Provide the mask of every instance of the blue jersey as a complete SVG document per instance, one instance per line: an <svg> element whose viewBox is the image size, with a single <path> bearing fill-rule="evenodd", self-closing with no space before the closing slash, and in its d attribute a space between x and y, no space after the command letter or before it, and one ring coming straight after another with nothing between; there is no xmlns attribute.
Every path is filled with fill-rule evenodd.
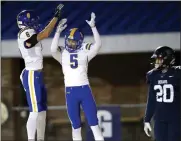
<svg viewBox="0 0 181 141"><path fill-rule="evenodd" d="M151 119L154 115L154 119L157 120L162 121L179 120L180 116L180 78L181 66L175 66L168 69L167 72L163 73L162 72L161 70L154 69L148 72L147 75L147 82L149 86L148 96L147 105L145 116L145 122L150 122Z"/></svg>

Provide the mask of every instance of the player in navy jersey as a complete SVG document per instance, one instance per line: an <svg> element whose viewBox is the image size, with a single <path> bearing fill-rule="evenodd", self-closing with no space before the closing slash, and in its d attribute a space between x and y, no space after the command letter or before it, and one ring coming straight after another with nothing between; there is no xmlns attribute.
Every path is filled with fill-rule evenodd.
<svg viewBox="0 0 181 141"><path fill-rule="evenodd" d="M151 58L153 59L152 63L155 67L147 73L147 82L149 86L147 105L144 120L144 130L148 137L150 135L151 130L150 121L154 116L154 130L155 140L158 141L179 141L180 139L180 84L180 77L181 67L179 66L174 66L175 60L174 50L171 48L167 46L159 46L155 51Z"/></svg>

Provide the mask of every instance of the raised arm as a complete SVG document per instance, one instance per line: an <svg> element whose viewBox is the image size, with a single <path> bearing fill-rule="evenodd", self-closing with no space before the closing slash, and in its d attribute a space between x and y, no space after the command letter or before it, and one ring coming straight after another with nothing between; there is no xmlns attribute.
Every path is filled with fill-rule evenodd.
<svg viewBox="0 0 181 141"><path fill-rule="evenodd" d="M57 6L56 11L54 16L50 22L41 32L37 34L33 34L30 38L25 41L24 44L26 48L31 48L35 46L38 42L44 39L49 37L49 36L53 30L57 22L60 17L61 9L62 9L64 5L62 4L61 4Z"/></svg>
<svg viewBox="0 0 181 141"><path fill-rule="evenodd" d="M59 49L58 50L59 41L60 33L68 26L66 25L67 19L62 19L59 23L57 27L57 28L56 32L52 41L51 48L51 53L54 59L55 59L59 62L61 63L61 53Z"/></svg>
<svg viewBox="0 0 181 141"><path fill-rule="evenodd" d="M92 44L87 45L86 48L86 49L90 50L88 52L88 59L89 61L94 57L96 56L101 46L101 39L97 29L95 25L95 17L96 17L94 13L91 13L91 20L89 21L86 20L86 21L90 26L93 33L94 39L94 43Z"/></svg>

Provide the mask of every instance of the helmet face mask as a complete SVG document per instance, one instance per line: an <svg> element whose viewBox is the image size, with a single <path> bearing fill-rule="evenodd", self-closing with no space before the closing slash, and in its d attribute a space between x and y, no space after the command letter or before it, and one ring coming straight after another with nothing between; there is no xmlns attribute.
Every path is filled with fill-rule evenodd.
<svg viewBox="0 0 181 141"><path fill-rule="evenodd" d="M151 58L151 64L154 65L155 68L158 69L162 69L167 68L173 65L174 65L175 61L174 50L172 48L165 46L161 46L157 48Z"/></svg>
<svg viewBox="0 0 181 141"><path fill-rule="evenodd" d="M157 69L163 66L163 58L159 57L154 57L156 58L151 58L152 60L151 64L154 65L155 68Z"/></svg>
<svg viewBox="0 0 181 141"><path fill-rule="evenodd" d="M78 42L76 40L70 39L68 38L66 41L67 46L70 48L75 50L77 48Z"/></svg>

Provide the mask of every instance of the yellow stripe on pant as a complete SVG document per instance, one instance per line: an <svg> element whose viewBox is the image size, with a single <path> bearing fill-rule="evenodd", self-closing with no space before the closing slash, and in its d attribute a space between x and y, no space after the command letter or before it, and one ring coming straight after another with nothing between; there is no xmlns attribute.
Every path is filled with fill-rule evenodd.
<svg viewBox="0 0 181 141"><path fill-rule="evenodd" d="M34 84L34 71L29 71L28 78L28 82L29 88L30 96L32 107L32 111L34 112L38 112L36 94Z"/></svg>

